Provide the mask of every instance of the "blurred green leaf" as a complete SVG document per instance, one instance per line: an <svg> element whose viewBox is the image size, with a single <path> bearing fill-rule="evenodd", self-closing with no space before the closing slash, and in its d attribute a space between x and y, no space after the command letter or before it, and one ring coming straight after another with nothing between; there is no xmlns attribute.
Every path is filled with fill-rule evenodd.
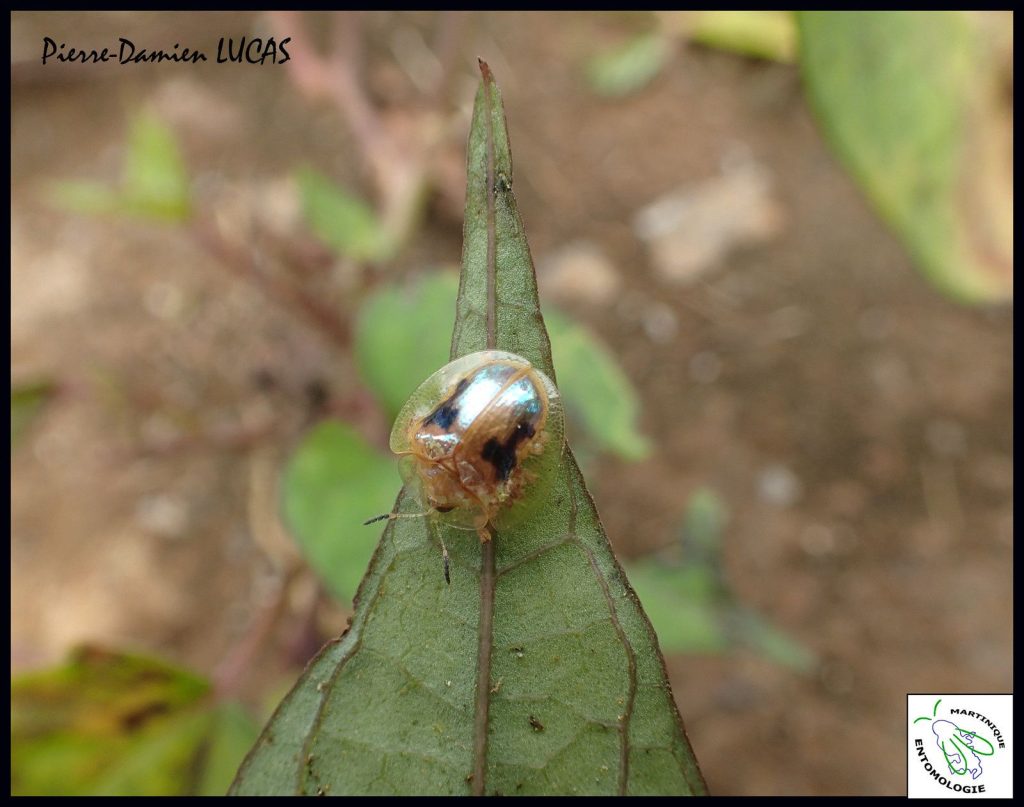
<svg viewBox="0 0 1024 807"><path fill-rule="evenodd" d="M259 732L259 727L246 710L239 703L221 703L213 713L212 725L207 735L205 764L197 791L197 795L212 795L221 796L226 794L238 768Z"/></svg>
<svg viewBox="0 0 1024 807"><path fill-rule="evenodd" d="M520 526L502 530L483 546L474 534L423 518L390 520L362 583L349 630L315 659L277 711L241 767L231 792L242 794L674 794L706 791L673 703L654 634L616 562L568 447L548 488L550 497ZM529 251L512 188L513 178L502 99L485 65L477 97L470 134L463 266L451 352L453 358L492 346L520 354L549 375L554 373ZM452 582L448 587L440 573L438 539L442 533L452 556ZM422 505L403 488L396 503L399 513L415 513Z"/></svg>
<svg viewBox="0 0 1024 807"><path fill-rule="evenodd" d="M792 12L778 11L714 11L694 12L690 36L693 41L706 46L734 52L747 56L789 63L796 61L797 37L796 26Z"/></svg>
<svg viewBox="0 0 1024 807"><path fill-rule="evenodd" d="M341 603L350 602L364 573L378 538L376 529L362 525L367 518L391 511L395 493L401 482L394 460L371 447L350 425L328 420L308 433L290 459L284 476L283 499L285 516L308 562Z"/></svg>
<svg viewBox="0 0 1024 807"><path fill-rule="evenodd" d="M722 535L728 516L725 504L710 488L700 487L690 496L684 516L681 538L681 544L684 558L689 562L716 566L720 566Z"/></svg>
<svg viewBox="0 0 1024 807"><path fill-rule="evenodd" d="M148 114L141 114L133 122L126 156L122 189L122 205L124 212L173 221L185 220L190 214L190 200L189 177L174 134L169 127L157 118Z"/></svg>
<svg viewBox="0 0 1024 807"><path fill-rule="evenodd" d="M667 652L686 653L721 653L737 647L746 647L779 664L804 672L812 668L816 659L811 651L769 623L757 613L739 603L734 592L727 582L722 561L722 534L727 518L726 506L711 489L701 487L690 497L682 526L680 543L669 552L635 561L628 565L630 577L656 629L662 649Z"/></svg>
<svg viewBox="0 0 1024 807"><path fill-rule="evenodd" d="M354 351L360 373L390 418L394 418L409 396L424 379L424 368L435 368L446 364L451 342L451 336L448 324L452 318L458 286L458 275L452 272L430 272L420 275L407 285L387 284L374 291L361 305L355 329Z"/></svg>
<svg viewBox="0 0 1024 807"><path fill-rule="evenodd" d="M127 144L120 187L114 188L94 181L62 180L50 184L49 197L55 205L76 212L90 214L118 214L174 222L186 220L191 214L190 180L173 131L153 115L142 113L132 121Z"/></svg>
<svg viewBox="0 0 1024 807"><path fill-rule="evenodd" d="M958 299L973 301L1007 298L1012 294L1012 103L1000 72L1009 70L983 36L986 21L1000 19L966 12L800 12L798 16L802 70L813 106L832 145L883 218L899 234L920 268L936 285ZM1009 26L1009 50L1012 54L1012 14L1002 28Z"/></svg>
<svg viewBox="0 0 1024 807"><path fill-rule="evenodd" d="M651 442L637 428L640 411L640 403L634 387L609 350L588 329L572 321L556 310L549 310L546 319L554 359L559 369L559 385L571 423L578 423L598 446L628 460L641 460L651 453Z"/></svg>
<svg viewBox="0 0 1024 807"><path fill-rule="evenodd" d="M668 653L710 653L723 652L729 648L729 641L721 619L721 610L718 598L717 581L707 568L684 569L674 565L665 565L661 560L643 559L627 564L629 577L656 631L662 651Z"/></svg>
<svg viewBox="0 0 1024 807"><path fill-rule="evenodd" d="M771 661L804 673L810 672L817 662L816 656L808 648L765 620L761 615L748 609L739 608L734 612L731 625L735 641L750 648Z"/></svg>
<svg viewBox="0 0 1024 807"><path fill-rule="evenodd" d="M210 728L213 716L204 710L190 710L172 716L139 736L117 754L116 762L108 767L82 793L93 795L156 796L165 795L187 795L193 792L194 766L198 757L199 749Z"/></svg>
<svg viewBox="0 0 1024 807"><path fill-rule="evenodd" d="M51 381L41 381L11 386L11 437L12 451L17 443L26 432L29 426L52 396L57 388Z"/></svg>
<svg viewBox="0 0 1024 807"><path fill-rule="evenodd" d="M187 671L150 658L83 647L64 665L15 677L11 686L11 736L12 794L59 795L180 795L196 793L198 781L216 782L223 794L231 778L224 770L239 761L255 733L251 722L244 738L239 706L212 707L207 682ZM221 738L224 712L232 713L233 726L229 749ZM219 770L211 768L215 748Z"/></svg>
<svg viewBox="0 0 1024 807"><path fill-rule="evenodd" d="M643 88L659 73L671 53L671 43L668 37L658 31L637 36L620 47L592 58L587 67L587 76L592 89L599 94L612 97L628 95Z"/></svg>
<svg viewBox="0 0 1024 807"><path fill-rule="evenodd" d="M302 168L296 173L304 215L313 233L338 254L357 260L380 260L389 256L392 249L373 209L363 201L335 183L309 168Z"/></svg>

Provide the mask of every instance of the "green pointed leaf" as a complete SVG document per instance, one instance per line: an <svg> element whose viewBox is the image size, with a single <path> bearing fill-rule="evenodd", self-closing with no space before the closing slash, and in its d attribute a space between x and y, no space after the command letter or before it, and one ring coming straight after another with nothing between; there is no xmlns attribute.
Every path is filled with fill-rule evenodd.
<svg viewBox="0 0 1024 807"><path fill-rule="evenodd" d="M341 603L350 602L363 575L377 540L376 531L362 524L369 518L389 511L400 479L393 459L374 449L349 425L328 420L308 433L289 461L283 480L283 502L285 517L309 564Z"/></svg>
<svg viewBox="0 0 1024 807"><path fill-rule="evenodd" d="M309 168L303 168L296 173L304 215L313 233L329 247L339 254L357 260L375 260L387 257L390 250L376 215L371 207L348 191Z"/></svg>
<svg viewBox="0 0 1024 807"><path fill-rule="evenodd" d="M1011 56L1001 57L1003 49L1012 54L1012 15L1006 23L991 15L953 12L800 12L798 18L802 69L812 104L832 145L883 218L903 240L922 272L944 291L960 299L974 301L1007 298L1012 295L1012 149ZM1008 35L1009 49L997 40Z"/></svg>
<svg viewBox="0 0 1024 807"><path fill-rule="evenodd" d="M390 521L362 582L350 628L339 641L324 649L284 700L238 773L233 793L422 794L580 794L703 793L705 787L676 711L654 634L610 548L570 450L550 483L550 500L527 522L481 545L475 535L419 518ZM512 170L500 95L484 65L484 81L477 96L470 136L463 263L451 357L493 346L523 355L553 378L550 347L539 309L534 271L512 189ZM442 533L452 556L452 583L446 587L441 571L439 538ZM403 488L396 505L401 513L415 513L420 506Z"/></svg>
<svg viewBox="0 0 1024 807"><path fill-rule="evenodd" d="M84 647L62 666L15 677L11 686L11 744L12 794L59 795L181 795L226 790L232 773L257 732L238 706L212 706L209 683L189 672L154 659Z"/></svg>
<svg viewBox="0 0 1024 807"><path fill-rule="evenodd" d="M284 698L246 757L229 791L229 795L292 795L305 792L304 779L308 756L304 751L308 737L319 717L319 711L325 696L326 689L335 673L352 651L352 632L348 631L342 639L329 642L307 666L298 682Z"/></svg>

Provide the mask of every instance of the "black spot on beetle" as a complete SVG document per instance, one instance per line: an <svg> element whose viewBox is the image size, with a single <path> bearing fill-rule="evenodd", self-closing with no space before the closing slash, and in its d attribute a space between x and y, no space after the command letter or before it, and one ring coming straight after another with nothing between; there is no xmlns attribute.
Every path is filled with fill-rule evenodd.
<svg viewBox="0 0 1024 807"><path fill-rule="evenodd" d="M463 378L459 381L452 394L421 422L423 426L434 425L447 432L459 414L459 409L455 402L468 385L468 379Z"/></svg>
<svg viewBox="0 0 1024 807"><path fill-rule="evenodd" d="M491 438L484 444L481 454L482 458L493 465L499 482L507 479L515 465L515 450L509 451L505 444L499 443L497 439Z"/></svg>
<svg viewBox="0 0 1024 807"><path fill-rule="evenodd" d="M498 480L503 481L507 479L516 464L516 449L519 443L533 436L535 432L533 425L525 421L519 423L503 444L495 438L491 438L485 443L481 452L481 456L485 461L490 462L495 469Z"/></svg>
<svg viewBox="0 0 1024 807"><path fill-rule="evenodd" d="M435 505L433 509L440 513L447 513L455 509L455 505L447 506L437 506Z"/></svg>
<svg viewBox="0 0 1024 807"><path fill-rule="evenodd" d="M436 425L443 430L447 431L457 417L459 411L457 406L450 402L447 402L439 407L429 416L423 421L423 425Z"/></svg>

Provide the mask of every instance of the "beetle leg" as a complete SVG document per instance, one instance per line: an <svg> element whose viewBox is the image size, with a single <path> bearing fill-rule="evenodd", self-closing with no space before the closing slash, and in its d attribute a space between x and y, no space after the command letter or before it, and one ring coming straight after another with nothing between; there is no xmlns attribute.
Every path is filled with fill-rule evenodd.
<svg viewBox="0 0 1024 807"><path fill-rule="evenodd" d="M443 565L444 575L446 582L446 584L450 586L450 564L448 551L442 537L438 535L442 547Z"/></svg>

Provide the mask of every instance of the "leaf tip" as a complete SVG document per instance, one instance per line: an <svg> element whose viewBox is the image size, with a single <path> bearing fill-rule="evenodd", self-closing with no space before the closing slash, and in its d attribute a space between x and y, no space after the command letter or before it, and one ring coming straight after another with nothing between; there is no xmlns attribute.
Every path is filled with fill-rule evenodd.
<svg viewBox="0 0 1024 807"><path fill-rule="evenodd" d="M484 82L493 83L494 79L493 74L487 62L482 59L483 58L478 57L478 63Z"/></svg>

